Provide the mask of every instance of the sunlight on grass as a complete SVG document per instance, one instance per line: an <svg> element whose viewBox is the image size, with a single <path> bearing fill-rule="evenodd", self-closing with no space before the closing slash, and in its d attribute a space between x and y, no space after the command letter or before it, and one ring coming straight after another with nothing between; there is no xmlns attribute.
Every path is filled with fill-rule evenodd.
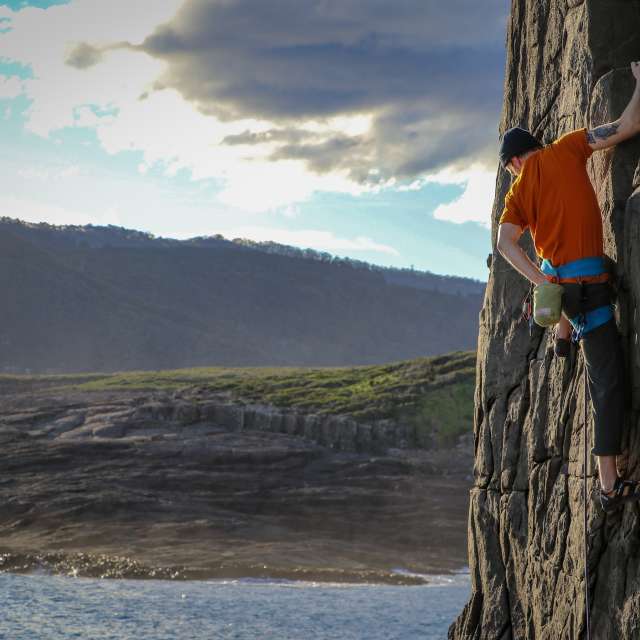
<svg viewBox="0 0 640 640"><path fill-rule="evenodd" d="M473 397L475 382L475 352L454 352L443 356L418 358L379 365L367 365L348 367L208 367L155 371L28 376L24 375L0 375L0 390L6 393L44 389L57 393L72 391L162 390L167 391L198 387L209 393L227 392L232 400L295 408L322 414L349 414L359 421L386 418L414 422L425 440L434 437L437 444L451 443L459 434L469 430L473 417Z"/></svg>

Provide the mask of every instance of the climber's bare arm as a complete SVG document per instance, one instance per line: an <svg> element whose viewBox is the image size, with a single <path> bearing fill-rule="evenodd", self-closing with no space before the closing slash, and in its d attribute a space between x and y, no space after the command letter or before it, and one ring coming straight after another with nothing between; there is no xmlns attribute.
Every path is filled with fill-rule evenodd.
<svg viewBox="0 0 640 640"><path fill-rule="evenodd" d="M640 62L631 62L631 71L636 81L636 85L632 96L628 104L619 119L613 122L596 127L587 131L587 141L589 145L594 151L608 148L640 133Z"/></svg>
<svg viewBox="0 0 640 640"><path fill-rule="evenodd" d="M505 222L498 226L497 249L510 264L521 274L536 285L548 280L543 273L520 246L518 241L523 232L522 228L518 225Z"/></svg>

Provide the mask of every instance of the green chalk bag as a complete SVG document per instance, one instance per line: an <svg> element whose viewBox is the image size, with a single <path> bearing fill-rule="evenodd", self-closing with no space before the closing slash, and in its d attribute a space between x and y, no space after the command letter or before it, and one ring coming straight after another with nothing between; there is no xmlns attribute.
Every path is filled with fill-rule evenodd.
<svg viewBox="0 0 640 640"><path fill-rule="evenodd" d="M534 287L534 305L533 314L534 320L539 326L546 327L554 325L559 322L561 318L563 289L562 285L549 282L544 282Z"/></svg>

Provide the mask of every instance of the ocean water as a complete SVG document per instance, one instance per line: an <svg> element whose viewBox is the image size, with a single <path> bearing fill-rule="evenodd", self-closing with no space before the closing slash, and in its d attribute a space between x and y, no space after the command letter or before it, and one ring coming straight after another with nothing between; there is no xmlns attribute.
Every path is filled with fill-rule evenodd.
<svg viewBox="0 0 640 640"><path fill-rule="evenodd" d="M280 580L221 580L203 581L107 580L38 574L23 575L4 573L0 575L0 639L5 640L52 640L73 638L108 640L232 640L441 640L446 638L448 628L468 599L470 586L468 573L430 577L431 584L414 586L334 584Z"/></svg>

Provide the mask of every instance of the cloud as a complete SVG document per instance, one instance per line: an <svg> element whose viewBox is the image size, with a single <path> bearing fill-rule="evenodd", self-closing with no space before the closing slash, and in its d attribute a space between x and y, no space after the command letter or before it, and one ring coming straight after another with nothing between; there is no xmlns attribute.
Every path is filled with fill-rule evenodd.
<svg viewBox="0 0 640 640"><path fill-rule="evenodd" d="M117 209L113 207L108 207L103 210L90 213L74 210L32 198L28 198L0 195L0 211L6 216L29 222L44 222L55 225L83 225L88 224L105 225L112 224L120 226L122 222Z"/></svg>
<svg viewBox="0 0 640 640"><path fill-rule="evenodd" d="M70 49L65 58L65 63L77 69L86 69L96 65L104 59L104 50L93 46L85 42L77 44Z"/></svg>
<svg viewBox="0 0 640 640"><path fill-rule="evenodd" d="M3 59L31 68L30 78L24 78L24 93L32 103L26 114L25 128L45 138L56 129L75 126L75 109L82 105L92 104L107 107L116 103L131 103L137 100L143 88L162 71L162 63L127 51L110 51L109 55L101 55L102 64L87 66L89 53L111 49L114 44L125 41L135 44L141 42L159 23L173 16L183 0L155 0L152 5L115 0L105 3L98 0L84 0L52 7L45 10L27 7L15 13L0 5L0 18L9 18L12 29L8 32L0 35ZM90 43L84 49L84 56L74 58L71 54L80 42ZM70 57L76 67L64 63Z"/></svg>
<svg viewBox="0 0 640 640"><path fill-rule="evenodd" d="M461 169L474 163L494 166L504 61L503 43L508 0L430 2L412 0L390 3L386 0L275 0L157 0L152 3L132 3L127 0L82 0L43 11L26 8L14 14L0 7L11 20L12 31L1 35L4 55L32 66L34 77L24 80L24 92L31 101L24 126L43 137L63 127L93 126L103 147L111 154L134 150L142 151L141 172L154 167L172 176L184 168L196 179L213 179L220 184L219 200L239 211L264 211L302 202L318 191L336 191L353 195L401 186L448 166Z"/></svg>
<svg viewBox="0 0 640 640"><path fill-rule="evenodd" d="M293 127L289 129L270 129L266 131L258 132L254 132L246 130L241 133L226 136L222 139L221 144L234 145L249 145L264 144L282 141L291 144L295 144L305 140L316 139L320 136L312 132Z"/></svg>
<svg viewBox="0 0 640 640"><path fill-rule="evenodd" d="M482 161L495 154L496 124L501 98L504 61L503 40L507 10L505 0L471 3L460 0L444 3L404 0L400 4L379 0L318 1L310 3L288 0L265 4L262 0L188 0L171 21L158 27L139 48L168 64L155 87L175 89L202 112L226 122L250 117L279 123L278 135L283 144L269 157L274 161L289 159L303 160L310 171L321 173L349 168L349 179L363 183L381 182L392 178L409 178L457 162ZM357 113L373 115L373 127L362 136L350 137L329 132L322 139L309 140L299 122ZM265 143L265 136L245 131L243 142L257 146ZM279 138L270 136L270 144Z"/></svg>
<svg viewBox="0 0 640 640"><path fill-rule="evenodd" d="M20 177L30 181L39 180L37 181L48 182L57 181L62 179L73 178L82 174L82 168L78 165L40 166L33 166L18 168L15 173Z"/></svg>
<svg viewBox="0 0 640 640"><path fill-rule="evenodd" d="M489 170L480 165L473 165L464 171L456 171L446 170L429 177L428 181L443 184L458 184L464 187L464 192L452 202L438 206L433 213L434 218L460 224L468 221L477 222L490 229L491 225L491 214L495 191L495 185L497 164L493 170Z"/></svg>
<svg viewBox="0 0 640 640"><path fill-rule="evenodd" d="M17 97L23 93L24 93L25 89L23 81L19 78L14 76L3 76L0 72L0 100L7 99L11 99Z"/></svg>
<svg viewBox="0 0 640 640"><path fill-rule="evenodd" d="M96 47L86 42L81 42L73 44L69 44L64 61L66 65L82 70L91 68L104 61L107 52L121 49L129 49L135 51L137 47L127 42L123 42L110 44L99 47Z"/></svg>

